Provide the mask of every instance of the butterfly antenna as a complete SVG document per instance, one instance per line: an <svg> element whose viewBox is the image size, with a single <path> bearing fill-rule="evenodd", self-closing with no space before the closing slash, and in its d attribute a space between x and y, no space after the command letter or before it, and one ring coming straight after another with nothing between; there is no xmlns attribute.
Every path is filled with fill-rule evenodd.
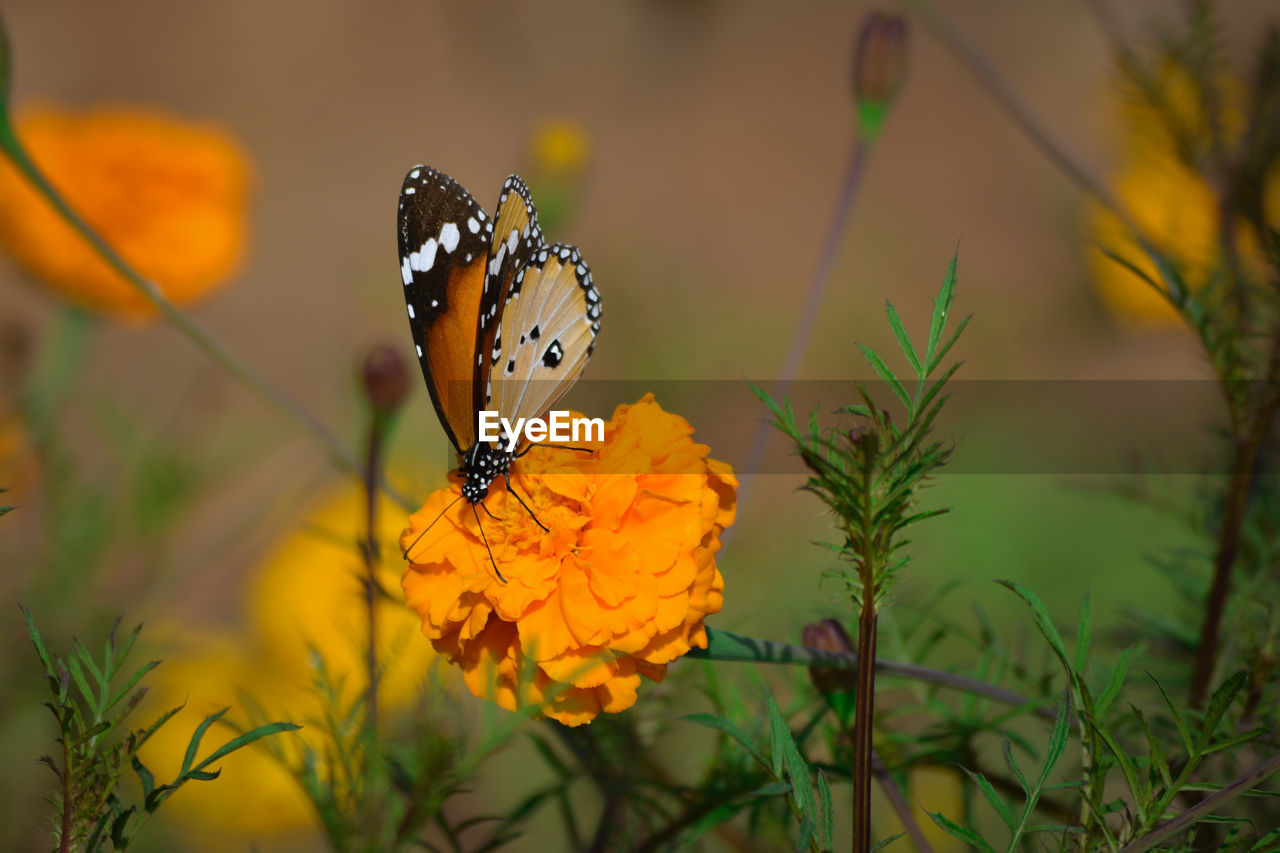
<svg viewBox="0 0 1280 853"><path fill-rule="evenodd" d="M485 534L479 518L478 512L475 508L475 504L472 505L473 510L481 536L490 557L495 573L500 581L504 584L508 583L498 568Z"/></svg>
<svg viewBox="0 0 1280 853"><path fill-rule="evenodd" d="M461 495L446 506L436 517L415 539L402 553L402 558L408 561L410 552L426 534L443 516L447 512L463 497Z"/></svg>
<svg viewBox="0 0 1280 853"><path fill-rule="evenodd" d="M508 475L504 473L504 479L508 492L514 496L539 527L546 533L550 533L549 528L542 524L536 515L526 503L517 490L515 490L511 483Z"/></svg>

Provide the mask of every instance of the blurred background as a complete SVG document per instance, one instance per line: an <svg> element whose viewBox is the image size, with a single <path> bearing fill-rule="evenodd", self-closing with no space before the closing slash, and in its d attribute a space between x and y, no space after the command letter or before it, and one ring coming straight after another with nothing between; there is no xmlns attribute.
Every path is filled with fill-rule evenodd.
<svg viewBox="0 0 1280 853"><path fill-rule="evenodd" d="M491 210L507 173L528 175L550 239L580 245L604 298L603 332L575 404L602 417L646 388L681 379L679 402L658 399L690 419L714 455L740 467L761 411L750 403L743 381L779 378L830 223L856 130L850 78L855 33L870 4L644 0L610 4L314 3L4 0L15 112L130 107L217 129L239 149L247 170L243 238L226 273L188 311L355 449L363 426L354 370L369 346L387 341L412 358L395 255L394 213L400 181L411 164L428 163L453 175ZM223 642L198 638L247 635L246 590L300 519L342 497L344 481L316 446L162 322L103 314L83 339L83 359L59 403L68 443L96 490L52 505L40 497L54 473L27 464L16 503L33 507L0 523L4 694L32 672L17 600L32 604L52 643L114 619L184 626L198 657ZM1208 376L1189 334L1108 300L1098 286L1096 226L1087 198L1007 118L950 52L913 21L906 79L872 153L798 377L843 381L872 375L855 344L894 349L882 308L888 298L920 334L951 254L959 248L958 312L975 316L957 350L964 380L1194 380ZM1173 523L1107 492L1112 475L984 472L982 460L939 480L929 499L954 511L920 528L898 598L917 601L951 580L1009 627L1026 620L992 578L1010 577L1037 590L1057 614L1071 613L1091 589L1097 613L1139 591L1158 598L1142 553L1182 536ZM1115 82L1108 29L1132 39L1178 13L1166 2L1048 4L978 0L951 6L959 23L1064 146L1096 173L1116 181L1132 151ZM801 626L838 609L840 587L819 585L828 525L776 441L719 562L728 585L715 626L794 642ZM76 519L85 512L110 527L112 504L135 493L111 488L115 470L139 447L166 449L147 488L183 497L159 534L122 546L87 576L63 565L66 586L50 588L50 515L81 550L61 550L59 561L100 560ZM11 396L66 321L59 301L29 268L0 257L0 313ZM25 850L44 778L33 751L48 733L42 711L2 709L4 824ZM416 501L442 484L448 449L414 367L414 390L390 451L389 476ZM1250 47L1269 3L1223 4L1226 48ZM203 692L230 703L239 684L213 666L188 665ZM272 601L309 606L307 573ZM503 802L509 782L493 777L476 796ZM304 828L297 849L314 849Z"/></svg>

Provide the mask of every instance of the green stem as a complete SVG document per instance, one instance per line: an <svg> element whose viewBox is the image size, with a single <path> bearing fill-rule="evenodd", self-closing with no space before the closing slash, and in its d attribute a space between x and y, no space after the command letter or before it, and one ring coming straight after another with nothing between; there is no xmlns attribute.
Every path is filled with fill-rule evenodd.
<svg viewBox="0 0 1280 853"><path fill-rule="evenodd" d="M357 476L361 473L360 465L346 447L312 415L286 396L210 333L169 302L155 284L145 279L120 257L70 206L29 157L14 133L5 114L0 111L0 146L18 169L68 223L178 331L230 374L255 392L287 419L299 426L321 446L335 465ZM412 503L382 484L383 490L411 510Z"/></svg>
<svg viewBox="0 0 1280 853"><path fill-rule="evenodd" d="M813 333L829 285L831 273L865 172L865 164L875 141L860 133L851 148L834 214L831 219L822 254L809 285L807 299L781 372L781 383L774 397L780 400L786 396L797 374ZM737 504L740 512L745 505L774 428L763 419L756 428L746 462L739 473ZM730 528L721 535L722 546L728 543L736 528Z"/></svg>

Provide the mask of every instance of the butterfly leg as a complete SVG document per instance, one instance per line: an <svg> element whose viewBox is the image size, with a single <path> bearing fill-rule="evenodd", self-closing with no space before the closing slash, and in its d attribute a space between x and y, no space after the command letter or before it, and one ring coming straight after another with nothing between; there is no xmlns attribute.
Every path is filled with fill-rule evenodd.
<svg viewBox="0 0 1280 853"><path fill-rule="evenodd" d="M549 528L542 524L536 515L512 485L509 478L509 474L504 473L503 477L509 493L516 497L517 500L539 527L545 532L549 533Z"/></svg>
<svg viewBox="0 0 1280 853"><path fill-rule="evenodd" d="M502 583L508 583L498 568L480 521L478 512L475 508L474 502L472 506L479 530L494 569L495 574Z"/></svg>
<svg viewBox="0 0 1280 853"><path fill-rule="evenodd" d="M443 516L447 512L462 498L460 496L449 503L423 531L415 539L408 548L403 551L402 558L408 561L410 552L426 534Z"/></svg>

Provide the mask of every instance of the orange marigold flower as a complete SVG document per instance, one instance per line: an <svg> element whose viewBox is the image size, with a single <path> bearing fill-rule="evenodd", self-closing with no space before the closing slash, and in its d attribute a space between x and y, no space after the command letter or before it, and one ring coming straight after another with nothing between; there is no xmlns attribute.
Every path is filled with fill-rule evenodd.
<svg viewBox="0 0 1280 853"><path fill-rule="evenodd" d="M422 618L422 630L438 651L459 666L470 692L512 710L528 703L567 726L590 722L599 712L619 712L634 704L641 675L660 682L670 661L707 642L703 620L722 608L724 580L715 563L721 533L735 518L737 482L727 464L708 458L708 447L695 443L687 420L664 411L649 394L633 405L620 405L606 426L603 443L590 454L537 447L518 462L511 482L549 531L545 534L500 480L491 488L479 523L507 584L496 578L473 508L459 499L461 480L455 473L450 487L433 492L400 539L411 560L402 581L408 603Z"/></svg>
<svg viewBox="0 0 1280 853"><path fill-rule="evenodd" d="M202 297L236 271L245 247L249 168L237 143L221 130L135 109L102 109L84 114L44 107L24 113L18 123L18 133L33 160L63 197L139 274L152 281L174 302L185 303ZM154 313L149 303L90 247L6 160L0 164L0 240L29 271L71 301L92 309L139 317Z"/></svg>

